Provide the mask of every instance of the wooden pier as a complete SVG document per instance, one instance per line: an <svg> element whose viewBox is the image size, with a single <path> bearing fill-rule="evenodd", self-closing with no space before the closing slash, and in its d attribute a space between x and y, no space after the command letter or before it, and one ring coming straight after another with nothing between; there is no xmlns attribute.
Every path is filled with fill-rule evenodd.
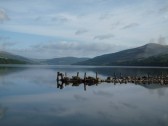
<svg viewBox="0 0 168 126"><path fill-rule="evenodd" d="M86 91L86 85L90 86L92 85L96 85L100 83L107 82L105 83L122 84L132 83L135 84L155 84L164 85L168 85L168 75L163 75L163 74L156 76L150 76L149 74L146 76L124 76L120 73L121 74L119 76L116 76L115 72L113 76L110 76L105 79L99 79L97 71L95 77L87 76L85 72L84 74L84 78L79 77L79 73L78 71L76 76L69 77L68 78L66 72L65 74L58 72L57 73L57 87L61 89L62 89L64 84L67 85L72 84L72 86L79 86L80 84L84 84L84 88Z"/></svg>

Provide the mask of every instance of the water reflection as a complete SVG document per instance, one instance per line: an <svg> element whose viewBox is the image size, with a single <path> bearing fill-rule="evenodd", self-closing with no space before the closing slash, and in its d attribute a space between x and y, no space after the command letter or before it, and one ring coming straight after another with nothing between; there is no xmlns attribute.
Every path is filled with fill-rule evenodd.
<svg viewBox="0 0 168 126"><path fill-rule="evenodd" d="M86 71L88 75L95 76L95 72L98 72L100 77L105 77L109 76L115 72L118 76L121 72L122 73L130 72L130 74L136 73L145 75L145 70L138 69L126 69L125 67L123 71L121 68L106 68L78 67L53 67L45 68L40 67L28 68L19 70L15 70L15 72L10 72L10 69L1 71L0 82L0 125L5 126L19 125L30 126L28 125L43 126L47 125L50 126L54 126L56 125L61 126L68 125L79 126L95 125L100 126L104 125L109 126L113 125L120 126L141 126L145 125L160 126L168 126L168 111L167 107L168 103L167 96L168 98L168 88L165 86L149 84L144 85L126 84L116 84L116 85L108 83L94 84L63 84L67 88L60 87L65 90L56 89L62 85L57 85L56 80L56 73L59 71L67 72L71 76L76 75L77 71L81 73L79 76L82 77ZM153 70L151 69L147 69L146 72L155 71L154 75L162 72L162 69ZM88 91L83 91L86 87ZM163 72L167 73L165 69Z"/></svg>
<svg viewBox="0 0 168 126"><path fill-rule="evenodd" d="M7 108L2 106L0 103L0 120L4 118L7 111Z"/></svg>
<svg viewBox="0 0 168 126"><path fill-rule="evenodd" d="M118 79L118 81L115 77L115 79L111 81L105 80L104 79L102 83L101 81L99 82L97 81L93 82L95 81L88 82L80 78L78 79L80 80L72 79L68 78L68 80L66 80L67 76L64 81L64 78L60 79L62 80L57 80L57 87L58 89L62 89L67 86L77 87L83 85L84 90L86 91L87 89L87 87L94 86L96 85L97 86L101 84L107 83L115 85L122 84L130 84L139 85L149 89L153 89L164 88L168 87L167 78L165 82L166 83L160 83L158 79L155 83L153 80L153 77L151 81L149 78L147 78L144 80L129 80L131 81L125 80L123 81L122 79ZM95 79L94 77L93 79Z"/></svg>

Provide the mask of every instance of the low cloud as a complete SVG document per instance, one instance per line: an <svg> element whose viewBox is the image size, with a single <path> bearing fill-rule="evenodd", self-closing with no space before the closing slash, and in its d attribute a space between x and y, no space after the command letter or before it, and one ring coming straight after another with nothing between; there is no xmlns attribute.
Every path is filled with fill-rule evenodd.
<svg viewBox="0 0 168 126"><path fill-rule="evenodd" d="M0 23L2 23L9 20L10 19L7 14L5 10L4 9L0 9Z"/></svg>
<svg viewBox="0 0 168 126"><path fill-rule="evenodd" d="M164 45L168 44L166 42L166 37L160 36L158 39L158 44Z"/></svg>
<svg viewBox="0 0 168 126"><path fill-rule="evenodd" d="M93 38L96 39L101 40L110 39L114 37L114 35L112 34L105 34L103 35L98 35Z"/></svg>
<svg viewBox="0 0 168 126"><path fill-rule="evenodd" d="M7 43L4 39L4 42L0 42L0 49L4 51L8 51L9 49L10 48L11 48L17 44L14 42L8 42L7 40ZM1 41L1 40L0 39L0 41Z"/></svg>
<svg viewBox="0 0 168 126"><path fill-rule="evenodd" d="M88 30L82 29L78 30L75 32L75 35L80 35L88 32Z"/></svg>
<svg viewBox="0 0 168 126"><path fill-rule="evenodd" d="M60 42L47 42L42 44L38 44L31 46L31 47L28 52L33 53L33 56L37 55L36 56L39 58L41 58L42 55L41 55L43 52L43 57L46 58L63 57L67 56L84 57L92 57L100 55L107 53L112 53L110 52L115 51L122 48L120 47L110 43L95 42L89 43L72 42L66 41L62 41ZM24 50L23 53L25 53Z"/></svg>
<svg viewBox="0 0 168 126"><path fill-rule="evenodd" d="M122 29L127 29L139 26L139 24L137 23L133 23L129 24L123 27Z"/></svg>
<svg viewBox="0 0 168 126"><path fill-rule="evenodd" d="M163 45L167 45L167 44L166 40L167 42L166 37L162 36L161 36L155 39L154 38L150 39L149 43L157 43Z"/></svg>

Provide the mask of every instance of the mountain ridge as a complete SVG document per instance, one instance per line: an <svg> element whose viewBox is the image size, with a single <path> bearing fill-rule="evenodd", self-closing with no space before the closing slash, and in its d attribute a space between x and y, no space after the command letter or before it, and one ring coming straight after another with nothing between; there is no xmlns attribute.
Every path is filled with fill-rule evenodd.
<svg viewBox="0 0 168 126"><path fill-rule="evenodd" d="M75 63L84 61L90 59L88 58L84 58L86 57L81 58L73 57L64 57L49 59L32 59L26 58L22 56L16 55L8 52L2 51L0 51L0 64L34 64L49 65L70 65Z"/></svg>
<svg viewBox="0 0 168 126"><path fill-rule="evenodd" d="M98 56L86 61L82 62L80 62L74 65L99 65L103 66L120 65L129 65L128 64L129 61L143 60L150 57L155 56L161 55L164 54L168 54L168 46L166 45L162 45L154 43L150 43L139 47L134 48L120 51L115 53L106 54ZM130 65L134 65L133 62L129 64ZM138 64L141 65L140 61Z"/></svg>
<svg viewBox="0 0 168 126"><path fill-rule="evenodd" d="M162 45L154 43L149 43L147 44L139 47L123 50L118 52L106 54L94 57L95 58L89 58L83 57L85 58L69 57L64 57L49 59L32 59L26 58L22 56L17 55L2 51L0 51L0 64L35 64L54 65L92 65L107 66L120 65L141 66L155 66L153 65L160 66L168 66L168 46L166 45Z"/></svg>
<svg viewBox="0 0 168 126"><path fill-rule="evenodd" d="M27 58L17 55L4 51L0 51L0 64L25 64L32 63L32 61Z"/></svg>

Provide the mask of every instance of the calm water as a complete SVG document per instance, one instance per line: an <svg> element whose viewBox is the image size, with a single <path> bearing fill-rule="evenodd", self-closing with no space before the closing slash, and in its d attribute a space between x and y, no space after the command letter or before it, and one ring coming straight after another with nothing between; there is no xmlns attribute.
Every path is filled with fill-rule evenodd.
<svg viewBox="0 0 168 126"><path fill-rule="evenodd" d="M116 126L149 126L147 125L156 126L168 126L168 86L150 85L119 84L113 85L115 84L104 83L86 87L87 91L84 91L84 85L74 86L68 85L61 89L57 88L56 77L57 71L63 72L67 72L69 76L76 75L76 72L80 72L80 76L83 77L86 71L88 75L95 76L95 72L99 72L99 77L104 78L111 75L115 72L116 74L123 73L123 75L147 75L147 73L153 75L162 74L168 74L168 68L160 69L162 68L130 68L122 67L124 68L116 67L93 67L71 66L32 66L34 67L26 66L0 66L0 126L63 126L67 125L74 126L80 126L95 125L100 126L104 125L109 126L115 125Z"/></svg>

